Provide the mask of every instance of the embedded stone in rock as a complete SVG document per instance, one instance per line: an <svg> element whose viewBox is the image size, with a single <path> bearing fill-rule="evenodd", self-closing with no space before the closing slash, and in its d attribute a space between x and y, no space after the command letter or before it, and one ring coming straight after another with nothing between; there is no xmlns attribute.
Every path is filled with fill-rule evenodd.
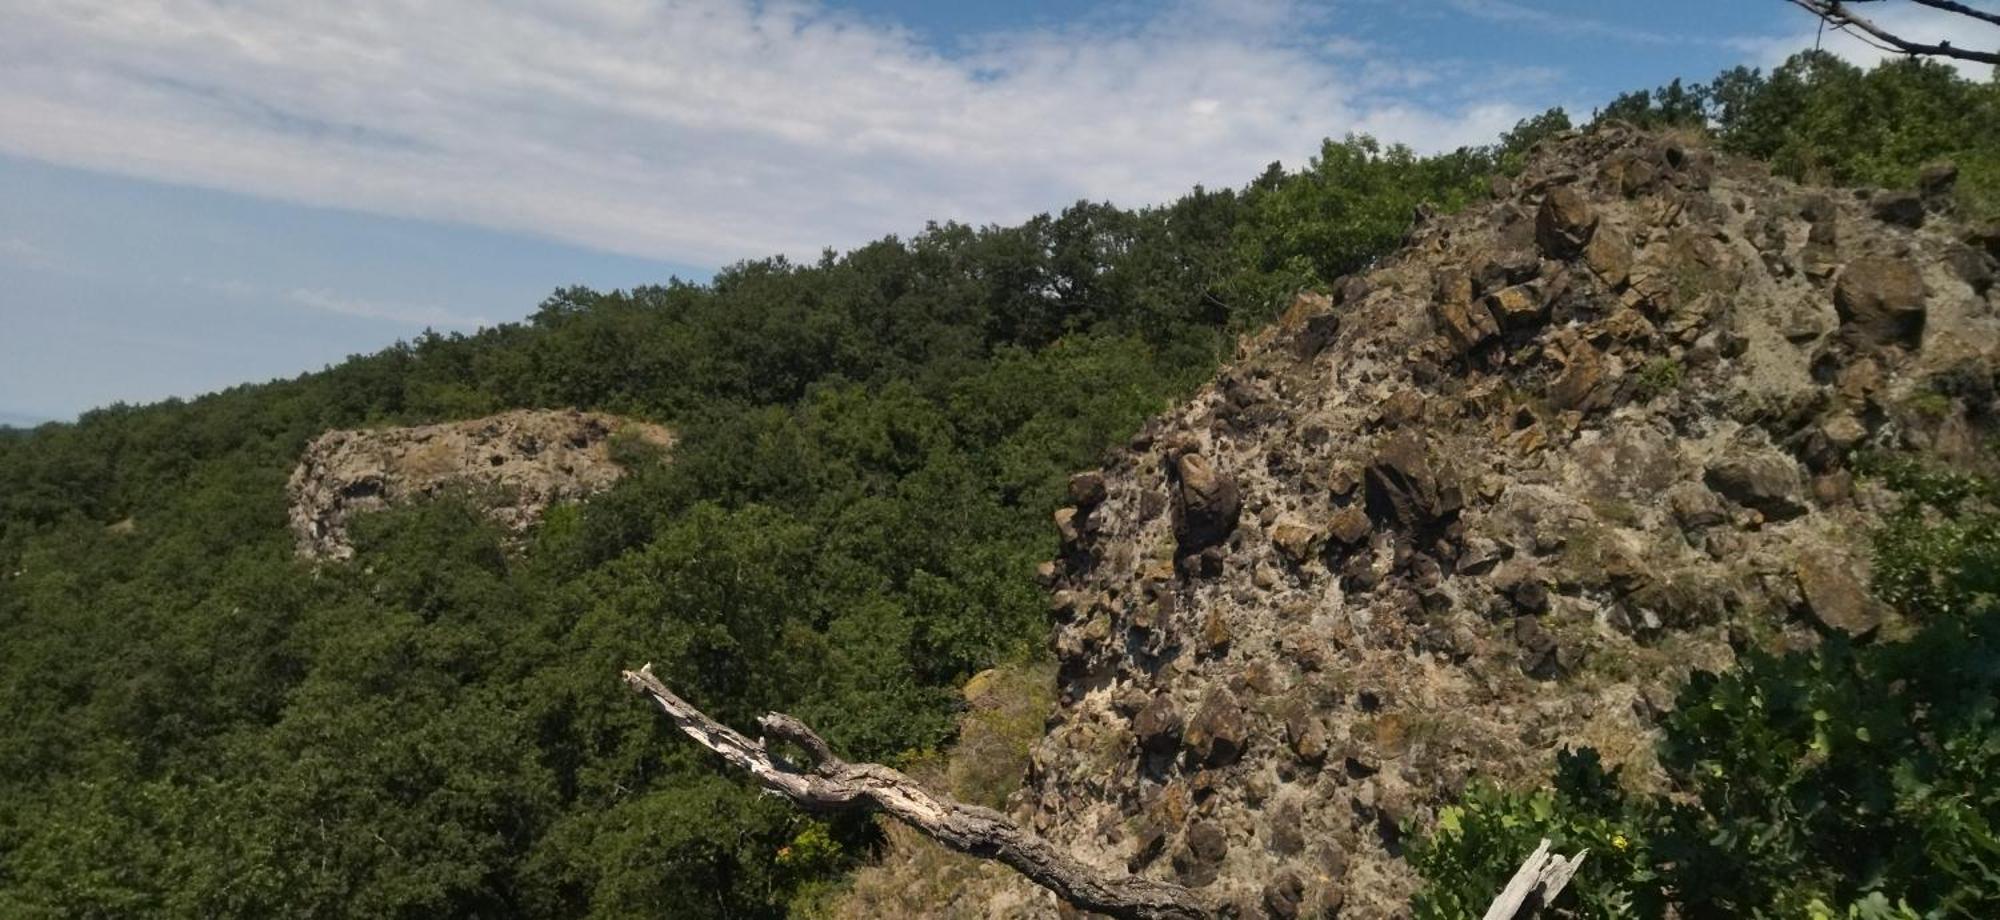
<svg viewBox="0 0 2000 920"><path fill-rule="evenodd" d="M1698 483L1684 482L1671 486L1665 494L1669 508L1682 528L1686 530L1697 530L1718 525L1727 521L1727 513L1718 496L1708 488Z"/></svg>
<svg viewBox="0 0 2000 920"><path fill-rule="evenodd" d="M1983 296L1993 287L1996 274L1995 260L1984 255L1968 246L1959 246L1947 251L1944 262L1954 274L1972 288L1975 294Z"/></svg>
<svg viewBox="0 0 2000 920"><path fill-rule="evenodd" d="M1499 327L1492 313L1481 303L1440 298L1432 301L1432 318L1460 353L1469 352L1498 335Z"/></svg>
<svg viewBox="0 0 2000 920"><path fill-rule="evenodd" d="M1844 325L1866 341L1879 344L1916 344L1921 341L1926 314L1925 301L1927 294L1923 280L1915 264L1903 259L1869 257L1855 260L1841 271L1834 292L1835 305Z"/></svg>
<svg viewBox="0 0 2000 920"><path fill-rule="evenodd" d="M1523 249L1504 249L1491 254L1480 264L1475 276L1476 290L1485 292L1533 280L1540 272L1540 260L1532 250Z"/></svg>
<svg viewBox="0 0 2000 920"><path fill-rule="evenodd" d="M1815 555L1800 558L1796 574L1808 611L1823 626L1857 638L1873 633L1881 624L1887 615L1886 607L1869 595L1861 580L1837 560Z"/></svg>
<svg viewBox="0 0 2000 920"><path fill-rule="evenodd" d="M1868 436L1868 430L1854 413L1847 411L1839 411L1822 420L1816 428L1816 435L1835 451L1844 452L1852 449Z"/></svg>
<svg viewBox="0 0 2000 920"><path fill-rule="evenodd" d="M1269 915L1280 920L1294 920L1299 917L1305 894L1305 884L1295 870L1287 869L1280 872L1263 890L1263 903Z"/></svg>
<svg viewBox="0 0 2000 920"><path fill-rule="evenodd" d="M1515 639L1522 649L1521 667L1526 674L1540 680L1549 680L1560 676L1564 669L1559 653L1559 644L1555 637L1541 626L1538 616L1520 616L1515 622Z"/></svg>
<svg viewBox="0 0 2000 920"><path fill-rule="evenodd" d="M1537 580L1528 579L1515 584L1510 594L1512 601L1522 611L1532 614L1546 613L1550 608L1550 598L1546 585Z"/></svg>
<svg viewBox="0 0 2000 920"><path fill-rule="evenodd" d="M1183 728L1183 718L1169 696L1163 694L1154 697L1133 717L1132 729L1141 748L1149 753L1160 754L1171 753L1180 745Z"/></svg>
<svg viewBox="0 0 2000 920"><path fill-rule="evenodd" d="M1089 471L1072 475L1068 482L1068 492L1072 503L1086 512L1104 501L1108 494L1104 475L1098 471Z"/></svg>
<svg viewBox="0 0 2000 920"><path fill-rule="evenodd" d="M1483 301L1484 307L1500 326L1507 329L1529 328L1538 324L1547 317L1547 303L1540 285L1532 280L1525 283L1499 289L1488 295Z"/></svg>
<svg viewBox="0 0 2000 920"><path fill-rule="evenodd" d="M1280 518L1272 530L1272 542L1279 552L1295 563L1302 563L1308 560L1320 537L1319 533L1307 524L1294 518Z"/></svg>
<svg viewBox="0 0 2000 920"><path fill-rule="evenodd" d="M1498 334L1499 328L1493 316L1480 303L1473 301L1473 286L1471 276L1459 267L1440 272L1431 306L1432 317L1435 323L1461 353L1471 351Z"/></svg>
<svg viewBox="0 0 2000 920"><path fill-rule="evenodd" d="M1367 515L1360 507L1350 505L1334 513L1329 524L1330 534L1344 545L1352 546L1360 543L1368 537L1372 530L1372 524Z"/></svg>
<svg viewBox="0 0 2000 920"><path fill-rule="evenodd" d="M1975 248L1983 251L1990 257L2000 261L2000 220L1990 220L1968 230L1965 237L1966 242Z"/></svg>
<svg viewBox="0 0 2000 920"><path fill-rule="evenodd" d="M1271 814L1272 820L1267 826L1267 846L1273 852L1284 856L1295 855L1304 850L1304 838L1302 830L1304 824L1302 810L1296 798L1282 799Z"/></svg>
<svg viewBox="0 0 2000 920"><path fill-rule="evenodd" d="M1549 189L1536 215L1536 239L1543 252L1552 258L1566 260L1574 257L1581 253L1595 228L1598 218L1585 197L1567 185Z"/></svg>
<svg viewBox="0 0 2000 920"><path fill-rule="evenodd" d="M1445 482L1433 471L1423 439L1414 432L1404 431L1389 438L1378 450L1374 460L1366 471L1366 500L1370 516L1378 520L1393 520L1410 529L1432 524L1456 513L1462 506L1462 497L1457 484Z"/></svg>
<svg viewBox="0 0 2000 920"><path fill-rule="evenodd" d="M1604 283L1615 288L1624 284L1630 275L1633 262L1632 246L1622 231L1610 226L1598 227L1583 251L1585 261Z"/></svg>
<svg viewBox="0 0 2000 920"><path fill-rule="evenodd" d="M1214 468L1209 460L1198 454L1189 453L1181 456L1174 464L1177 502L1176 538L1183 556L1210 547L1224 541L1236 527L1241 511L1241 497L1235 478Z"/></svg>
<svg viewBox="0 0 2000 920"><path fill-rule="evenodd" d="M1798 464L1788 456L1772 450L1738 448L1731 450L1710 464L1706 473L1706 482L1718 492L1736 502L1755 509L1774 519L1794 517L1807 511L1802 499L1803 483Z"/></svg>
<svg viewBox="0 0 2000 920"><path fill-rule="evenodd" d="M1318 765L1324 761L1328 752L1328 736L1324 725L1314 717L1310 709L1301 706L1294 709L1286 723L1287 741L1296 757L1302 762L1311 765Z"/></svg>
<svg viewBox="0 0 2000 920"><path fill-rule="evenodd" d="M1249 734L1242 707L1227 689L1217 688L1210 692L1195 716L1188 724L1183 735L1183 744L1195 763L1215 767L1231 764L1242 755Z"/></svg>
<svg viewBox="0 0 2000 920"><path fill-rule="evenodd" d="M1925 209L1923 200L1918 193L1910 191L1891 191L1877 194L1870 202L1870 208L1876 218L1887 223L1913 228L1920 227L1925 220Z"/></svg>
<svg viewBox="0 0 2000 920"><path fill-rule="evenodd" d="M1601 407L1605 400L1604 389L1605 365L1601 352L1579 336L1571 336L1564 342L1562 371L1549 388L1548 397L1551 405L1562 410L1588 411Z"/></svg>
<svg viewBox="0 0 2000 920"><path fill-rule="evenodd" d="M1081 544L1083 536L1078 518L1079 514L1078 509L1071 507L1064 507L1053 513L1053 520L1058 532L1062 547L1066 550L1074 549Z"/></svg>
<svg viewBox="0 0 2000 920"><path fill-rule="evenodd" d="M1312 316L1305 321L1303 329L1296 334L1294 353L1299 359L1308 359L1318 354L1332 344L1338 334L1340 327L1340 317L1336 314L1329 312Z"/></svg>
<svg viewBox="0 0 2000 920"><path fill-rule="evenodd" d="M1173 867L1183 883L1191 887L1199 888L1213 883L1220 872L1220 864L1228 851L1227 837L1220 827L1208 820L1192 825L1185 834L1184 847L1174 856Z"/></svg>
<svg viewBox="0 0 2000 920"><path fill-rule="evenodd" d="M1488 538L1476 536L1467 538L1464 548L1456 562L1456 573L1463 575L1480 575L1492 570L1502 559L1502 550L1498 543Z"/></svg>

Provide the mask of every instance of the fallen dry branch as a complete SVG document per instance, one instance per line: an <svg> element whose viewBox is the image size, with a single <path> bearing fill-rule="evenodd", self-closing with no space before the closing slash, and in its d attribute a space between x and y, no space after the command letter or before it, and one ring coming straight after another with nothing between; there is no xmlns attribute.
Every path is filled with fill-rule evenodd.
<svg viewBox="0 0 2000 920"><path fill-rule="evenodd" d="M997 811L937 797L898 770L875 764L850 764L836 757L824 740L796 718L773 712L758 721L764 737L794 743L811 759L810 769L802 770L772 753L762 741L755 741L715 721L674 694L652 674L650 665L622 674L629 688L652 699L686 735L752 775L765 789L812 810L876 807L949 848L983 858L997 859L1078 908L1133 920L1195 920L1213 915L1192 892L1181 886L1131 875L1106 875L1064 854Z"/></svg>
<svg viewBox="0 0 2000 920"><path fill-rule="evenodd" d="M650 664L621 674L628 687L654 701L685 735L755 778L764 789L813 811L876 807L949 848L978 857L999 860L1077 908L1134 920L1203 920L1214 915L1191 890L1178 885L1130 875L1104 874L1070 857L997 811L938 797L898 770L876 764L850 764L837 757L824 739L798 719L782 713L769 713L757 722L764 738L792 743L807 755L811 769L802 770L772 752L764 740L754 740L712 719L672 692L652 673ZM1527 915L1555 899L1576 871L1588 851L1567 858L1549 853L1551 843L1545 838L1485 913L1484 920L1506 920Z"/></svg>

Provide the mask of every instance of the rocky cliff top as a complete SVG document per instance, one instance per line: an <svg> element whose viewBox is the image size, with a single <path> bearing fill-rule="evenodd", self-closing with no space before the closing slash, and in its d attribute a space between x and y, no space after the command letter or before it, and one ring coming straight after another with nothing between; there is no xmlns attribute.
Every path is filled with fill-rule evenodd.
<svg viewBox="0 0 2000 920"><path fill-rule="evenodd" d="M1726 667L1744 645L1803 646L1834 630L1867 638L1897 631L1894 615L1868 594L1866 539L1890 499L1849 469L1859 450L1915 450L1964 467L1990 466L2000 325L1992 284L2000 237L1940 215L1951 175L1932 170L1921 192L1809 190L1673 137L1613 127L1545 146L1517 180L1495 182L1492 203L1417 225L1402 252L1326 294L1305 294L1191 402L1153 421L1102 469L1079 475L1057 520L1063 556L1044 570L1051 587L1061 697L1013 812L1072 851L1103 864L1192 885L1244 916L1397 916L1419 883L1399 856L1405 822L1421 827L1475 775L1525 783L1546 776L1558 747L1592 745L1639 783L1656 782L1653 725L1691 669ZM958 913L1056 914L1054 899L1005 876L959 895Z"/></svg>
<svg viewBox="0 0 2000 920"><path fill-rule="evenodd" d="M625 473L609 454L610 438L626 434L664 449L672 445L671 433L659 426L604 414L564 410L518 410L473 420L403 428L330 431L311 441L288 483L291 525L301 557L338 560L352 556L346 529L353 516L453 489L471 489L488 495L487 509L494 519L516 532L530 526L553 502L581 498L609 487Z"/></svg>

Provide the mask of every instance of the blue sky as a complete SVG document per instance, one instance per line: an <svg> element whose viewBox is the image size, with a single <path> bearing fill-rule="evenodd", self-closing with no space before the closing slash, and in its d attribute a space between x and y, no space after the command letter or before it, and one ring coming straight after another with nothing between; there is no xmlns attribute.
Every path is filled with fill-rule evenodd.
<svg viewBox="0 0 2000 920"><path fill-rule="evenodd" d="M1428 150L1479 142L1550 104L1586 112L1618 91L1743 64L1768 65L1811 42L1812 20L1780 0L1682 0L1672 3L1565 0L1423 0L948 3L888 0L849 3L633 0L313 4L276 0L66 0L58 5L0 4L0 422L62 417L113 401L144 402L304 372L430 329L466 330L522 317L557 286L625 287L679 276L700 279L727 262L780 252L804 258L939 219L1008 223L1086 196L1134 206L1169 199L1194 184L1239 185L1272 160L1301 163L1324 137L1362 130ZM1951 38L1921 12L1896 24Z"/></svg>

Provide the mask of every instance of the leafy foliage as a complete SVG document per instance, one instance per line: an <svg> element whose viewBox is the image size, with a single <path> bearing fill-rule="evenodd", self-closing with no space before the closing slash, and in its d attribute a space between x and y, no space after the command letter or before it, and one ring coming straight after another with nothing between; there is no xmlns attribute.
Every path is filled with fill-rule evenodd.
<svg viewBox="0 0 2000 920"><path fill-rule="evenodd" d="M1430 159L1360 137L1328 145L1313 166L1237 191L1197 191L1168 206L1134 212L1086 202L1014 227L935 226L802 266L778 258L733 265L702 286L677 281L627 292L557 291L529 319L468 336L431 334L299 379L144 407L114 406L0 445L0 699L13 716L0 732L0 916L250 915L772 916L867 852L873 829L864 821L814 822L751 792L621 691L616 671L645 662L718 717L742 725L767 708L797 712L854 758L917 759L953 738L957 687L977 670L1036 657L1048 627L1032 568L1054 550L1047 522L1068 476L1209 375L1235 331L1259 325L1301 285L1360 267L1395 244L1417 202L1461 202L1496 154L1480 149ZM632 475L588 504L556 508L517 551L464 495L363 518L355 526L356 559L316 571L292 559L283 483L305 440L327 428L430 421L520 407L577 405L670 423L680 439L664 465L638 443L611 445ZM1041 725L1039 711L995 720L991 773L954 778L994 802L1019 775L1022 740Z"/></svg>
<svg viewBox="0 0 2000 920"><path fill-rule="evenodd" d="M1904 489L1906 504L1877 538L1878 590L1923 625L1905 642L1861 646L1833 636L1812 651L1778 655L1750 650L1732 673L1700 673L1685 687L1665 725L1660 754L1677 796L1628 795L1589 751L1563 755L1553 789L1523 794L1480 786L1441 817L1435 834L1413 850L1413 861L1432 883L1418 901L1422 916L1459 916L1468 899L1490 893L1541 835L1569 848L1591 847L1593 860L1570 896L1593 916L1661 917L1672 905L1682 916L1985 917L2000 909L2000 794L1991 787L2000 767L2000 602L1994 581L2000 544L2000 510L1992 484L1901 463L1886 464L1885 480Z"/></svg>
<svg viewBox="0 0 2000 920"><path fill-rule="evenodd" d="M1553 109L1488 146L1428 157L1358 136L1327 144L1302 171L1273 168L1241 190L1196 190L1172 204L1135 211L1087 202L1007 228L940 224L805 265L772 258L732 265L703 285L676 280L623 292L559 289L527 319L468 336L429 334L300 378L142 407L118 405L0 440L0 820L0 916L777 916L868 852L873 831L864 820L813 821L750 791L625 695L615 671L646 661L706 710L740 725L767 708L799 713L851 757L909 761L953 739L955 686L998 662L1031 669L1048 627L1032 567L1054 550L1047 515L1062 499L1064 478L1209 376L1235 334L1267 321L1299 287L1329 284L1392 250L1420 205L1455 208L1570 121ZM354 561L316 571L292 559L283 484L304 443L326 429L472 417L508 408L560 406L613 411L669 424L680 437L666 465L619 444L633 475L587 504L555 508L516 549L461 495L358 522ZM1768 78L1737 75L1702 99L1728 143L1829 178L1906 179L1919 157L1954 154L1974 179L1994 163L1990 89L1919 67L1850 74L1793 62ZM1992 752L1885 732L1869 751L1924 753L1895 794L1894 828L1918 828L1936 864L1971 873L1993 862L1964 844L1984 807L1958 784ZM994 716L991 770L954 778L985 801L1000 798L1028 719ZM1924 574L1962 555L1949 540L1910 555L1909 604L1931 604ZM1654 853L1655 825L1606 817L1576 839L1624 832L1637 854ZM1900 665L1865 649L1829 664L1867 682ZM1868 105L1836 97L1844 79L1872 86ZM1467 811L1460 827L1479 833L1496 805Z"/></svg>
<svg viewBox="0 0 2000 920"><path fill-rule="evenodd" d="M1949 65L1926 59L1898 60L1865 71L1830 54L1798 54L1768 74L1752 68L1735 67L1706 84L1687 85L1678 79L1660 89L1622 94L1597 114L1598 119L1618 119L1649 127L1675 127L1712 131L1723 149L1769 161L1777 172L1804 181L1896 187L1910 187L1922 166L1949 160L1961 169L1956 193L1963 209L1974 217L2000 217L2000 76L1982 83L1963 79Z"/></svg>

